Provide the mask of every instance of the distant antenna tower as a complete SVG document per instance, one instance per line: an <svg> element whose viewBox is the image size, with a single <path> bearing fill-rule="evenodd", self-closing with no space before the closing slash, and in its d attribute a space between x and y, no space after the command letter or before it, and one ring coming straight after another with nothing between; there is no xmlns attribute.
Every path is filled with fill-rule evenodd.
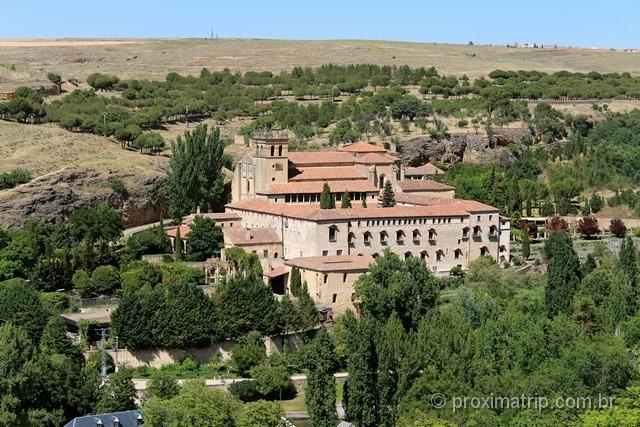
<svg viewBox="0 0 640 427"><path fill-rule="evenodd" d="M213 29L213 25L211 28L211 32L210 39L213 40L214 34Z"/></svg>

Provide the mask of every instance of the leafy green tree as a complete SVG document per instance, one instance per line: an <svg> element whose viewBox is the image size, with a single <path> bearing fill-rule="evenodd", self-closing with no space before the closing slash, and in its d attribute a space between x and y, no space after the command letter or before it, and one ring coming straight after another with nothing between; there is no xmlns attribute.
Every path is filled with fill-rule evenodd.
<svg viewBox="0 0 640 427"><path fill-rule="evenodd" d="M281 396L290 397L295 394L295 388L287 370L286 366L280 365L272 366L263 364L253 367L250 372L252 378L255 380L258 392L270 399L276 399L281 400Z"/></svg>
<svg viewBox="0 0 640 427"><path fill-rule="evenodd" d="M173 375L165 370L159 369L154 371L149 381L145 396L147 399L155 397L161 399L170 399L176 396L179 391L178 383Z"/></svg>
<svg viewBox="0 0 640 427"><path fill-rule="evenodd" d="M627 236L623 241L620 249L618 261L618 267L625 277L625 280L631 288L636 299L638 295L638 257L634 242L631 237Z"/></svg>
<svg viewBox="0 0 640 427"><path fill-rule="evenodd" d="M223 236L222 229L211 219L199 216L196 216L193 222L190 226L191 228L187 236L188 240L186 258L189 261L204 261L212 256L214 253L219 252L223 245Z"/></svg>
<svg viewBox="0 0 640 427"><path fill-rule="evenodd" d="M121 367L118 371L109 377L109 381L100 389L100 397L96 405L96 413L118 412L132 410L137 408L135 401L136 395L136 390L132 378L132 372L129 368Z"/></svg>
<svg viewBox="0 0 640 427"><path fill-rule="evenodd" d="M578 288L580 281L580 268L578 256L573 248L572 242L568 233L564 232L551 232L550 236L545 246L545 250L549 262L547 270L547 285L545 289L545 302L547 309L547 313L551 317L561 313L569 313L570 304Z"/></svg>
<svg viewBox="0 0 640 427"><path fill-rule="evenodd" d="M72 282L71 283L73 269L68 251L66 250L59 250L51 256L45 257L40 257L34 267L31 278L37 289L44 291L48 291L67 290L71 288Z"/></svg>
<svg viewBox="0 0 640 427"><path fill-rule="evenodd" d="M62 78L59 73L53 72L48 72L47 75L47 79L53 83L57 86L60 91L61 89Z"/></svg>
<svg viewBox="0 0 640 427"><path fill-rule="evenodd" d="M273 402L259 401L245 404L236 417L236 425L239 427L280 427L284 416L284 412L280 406Z"/></svg>
<svg viewBox="0 0 640 427"><path fill-rule="evenodd" d="M34 343L38 343L45 327L47 323L47 314L36 291L31 288L27 283L21 280L6 281L0 288L0 324L11 323L18 325L26 331L29 337Z"/></svg>
<svg viewBox="0 0 640 427"><path fill-rule="evenodd" d="M89 275L84 269L77 269L72 278L72 283L74 288L78 293L82 297L87 297L93 293L94 293L94 288Z"/></svg>
<svg viewBox="0 0 640 427"><path fill-rule="evenodd" d="M333 342L326 329L321 328L311 344L312 347L311 356L307 362L309 371L307 379L307 386L305 394L305 402L310 418L312 427L332 427L336 426L338 421L336 409L336 385L334 373L337 368L338 362L334 350Z"/></svg>
<svg viewBox="0 0 640 427"><path fill-rule="evenodd" d="M121 285L121 277L119 272L114 266L109 265L98 266L92 273L91 278L92 287L93 291L99 294L113 294Z"/></svg>
<svg viewBox="0 0 640 427"><path fill-rule="evenodd" d="M335 208L335 200L330 190L329 184L325 181L320 197L320 209L331 209Z"/></svg>
<svg viewBox="0 0 640 427"><path fill-rule="evenodd" d="M342 196L341 203L341 208L350 208L352 207L349 193L348 191L345 191Z"/></svg>
<svg viewBox="0 0 640 427"><path fill-rule="evenodd" d="M386 180L384 186L382 200L382 207L391 207L395 206L396 203L393 188L390 180Z"/></svg>
<svg viewBox="0 0 640 427"><path fill-rule="evenodd" d="M147 132L145 133L141 133L135 138L133 146L138 149L142 154L146 150L150 154L154 154L161 151L165 148L166 144L163 138L159 133L155 132Z"/></svg>
<svg viewBox="0 0 640 427"><path fill-rule="evenodd" d="M171 217L178 222L186 215L200 207L206 211L213 211L221 207L224 202L224 181L222 173L223 166L228 162L224 152L225 143L220 137L220 130L216 128L209 132L206 125L199 125L195 130L185 133L184 138L178 137L176 141L172 146L172 156L166 184L165 192Z"/></svg>
<svg viewBox="0 0 640 427"><path fill-rule="evenodd" d="M529 259L530 253L530 239L529 232L527 227L525 227L521 230L522 232L522 255L525 260Z"/></svg>
<svg viewBox="0 0 640 427"><path fill-rule="evenodd" d="M59 316L55 316L49 321L44 329L40 342L40 352L51 354L59 354L68 357L70 361L79 364L83 361L81 351L76 345L72 343L66 333L66 329L62 320Z"/></svg>
<svg viewBox="0 0 640 427"><path fill-rule="evenodd" d="M290 293L295 297L299 297L302 287L301 276L299 268L297 266L293 266L290 272Z"/></svg>
<svg viewBox="0 0 640 427"><path fill-rule="evenodd" d="M595 193L594 193L591 198L590 197L589 203L591 210L593 213L597 213L601 211L604 206L604 200L599 196Z"/></svg>
<svg viewBox="0 0 640 427"><path fill-rule="evenodd" d="M69 218L70 223L73 236L79 239L83 239L91 241L95 241L100 239L108 241L113 241L117 239L121 236L123 228L122 220L120 215L106 204L102 203L94 208L80 209L72 213Z"/></svg>
<svg viewBox="0 0 640 427"><path fill-rule="evenodd" d="M266 357L266 350L259 333L255 331L245 336L240 338L232 349L231 360L230 360L232 368L235 372L245 375L249 373L251 369L260 364Z"/></svg>

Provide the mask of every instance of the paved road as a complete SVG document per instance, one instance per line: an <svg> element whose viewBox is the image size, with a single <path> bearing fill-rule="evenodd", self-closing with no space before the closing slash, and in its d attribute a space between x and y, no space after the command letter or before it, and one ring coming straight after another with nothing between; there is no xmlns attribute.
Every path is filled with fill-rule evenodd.
<svg viewBox="0 0 640 427"><path fill-rule="evenodd" d="M155 227L159 225L160 221L156 222L155 222L138 226L132 227L127 228L123 230L123 234L124 238L127 238L136 233ZM172 220L165 220L164 223L166 225L172 224Z"/></svg>

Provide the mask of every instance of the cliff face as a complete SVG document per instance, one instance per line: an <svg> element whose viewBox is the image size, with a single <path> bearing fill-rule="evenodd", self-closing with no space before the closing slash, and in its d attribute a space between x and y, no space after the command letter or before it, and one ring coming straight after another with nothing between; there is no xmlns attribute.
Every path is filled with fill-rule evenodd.
<svg viewBox="0 0 640 427"><path fill-rule="evenodd" d="M158 220L164 208L161 191L166 178L160 172L144 175L122 172L97 172L89 170L75 170L71 171L63 171L44 176L10 190L0 192L0 224L11 227L19 227L31 218L48 221L67 216L77 209L95 206L97 203L105 202L122 213L125 228ZM120 196L111 189L110 180L114 178L119 178L125 185L128 195Z"/></svg>
<svg viewBox="0 0 640 427"><path fill-rule="evenodd" d="M448 138L436 139L426 136L421 136L401 140L396 147L403 163L414 165L420 165L430 161L451 164L461 161L476 163L497 163L504 167L509 165L516 159L507 147L512 144L519 141L529 131L518 129L495 129L494 135L490 138L469 133L453 133Z"/></svg>

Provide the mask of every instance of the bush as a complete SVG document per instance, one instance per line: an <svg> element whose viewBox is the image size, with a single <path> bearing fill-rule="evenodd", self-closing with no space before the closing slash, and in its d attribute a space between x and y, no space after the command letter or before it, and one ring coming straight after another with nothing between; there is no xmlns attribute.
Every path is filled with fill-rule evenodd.
<svg viewBox="0 0 640 427"><path fill-rule="evenodd" d="M110 265L104 265L96 268L91 275L91 280L93 291L99 294L113 294L121 285L121 277L119 271L114 267Z"/></svg>
<svg viewBox="0 0 640 427"><path fill-rule="evenodd" d="M241 380L233 383L229 385L228 390L230 393L240 400L245 403L250 402L256 401L264 397L257 391L257 385L256 381L252 380Z"/></svg>
<svg viewBox="0 0 640 427"><path fill-rule="evenodd" d="M282 397L287 398L293 398L296 393L293 383L285 366L274 366L260 365L255 367L251 371L251 376L256 382L256 387L258 392L268 399L274 400Z"/></svg>
<svg viewBox="0 0 640 427"><path fill-rule="evenodd" d="M613 236L620 238L624 238L626 234L626 227L624 223L621 219L617 218L613 218L610 223L610 227L609 228Z"/></svg>
<svg viewBox="0 0 640 427"><path fill-rule="evenodd" d="M5 189L9 189L21 184L28 182L30 179L30 173L22 169L17 169L0 174L0 190Z"/></svg>
<svg viewBox="0 0 640 427"><path fill-rule="evenodd" d="M246 336L239 339L237 344L233 348L230 362L232 370L237 373L243 375L247 375L251 369L260 364L266 357L266 350L264 345L261 341L260 334L254 331Z"/></svg>
<svg viewBox="0 0 640 427"><path fill-rule="evenodd" d="M93 285L89 276L87 272L83 269L78 269L74 274L72 278L72 283L74 288L78 293L81 297L85 298L91 295L94 291Z"/></svg>

